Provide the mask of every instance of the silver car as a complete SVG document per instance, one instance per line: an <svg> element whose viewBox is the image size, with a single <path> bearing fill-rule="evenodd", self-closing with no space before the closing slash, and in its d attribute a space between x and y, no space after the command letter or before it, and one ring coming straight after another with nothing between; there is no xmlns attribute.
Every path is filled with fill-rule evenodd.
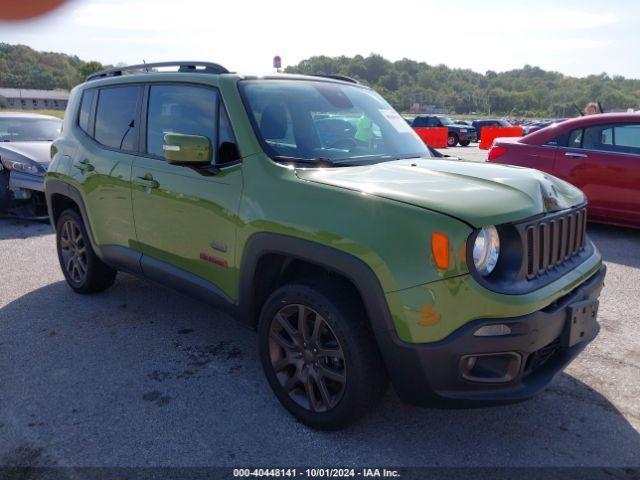
<svg viewBox="0 0 640 480"><path fill-rule="evenodd" d="M61 133L62 121L56 117L38 114L22 113L0 113L0 215L9 215L23 218L40 219L47 219L47 211L45 202L43 181L51 156L51 142Z"/></svg>

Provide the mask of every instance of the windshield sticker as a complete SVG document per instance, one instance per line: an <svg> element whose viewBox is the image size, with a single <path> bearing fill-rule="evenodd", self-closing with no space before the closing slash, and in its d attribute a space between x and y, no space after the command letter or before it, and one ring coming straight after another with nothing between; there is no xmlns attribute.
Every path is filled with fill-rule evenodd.
<svg viewBox="0 0 640 480"><path fill-rule="evenodd" d="M380 109L379 111L388 122L400 133L405 133L413 131L411 127L407 122L407 121L394 110L390 109Z"/></svg>

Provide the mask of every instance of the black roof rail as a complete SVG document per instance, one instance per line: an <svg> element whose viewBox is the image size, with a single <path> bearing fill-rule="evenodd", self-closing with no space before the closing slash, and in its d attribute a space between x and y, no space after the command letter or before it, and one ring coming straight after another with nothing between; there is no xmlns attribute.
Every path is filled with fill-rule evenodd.
<svg viewBox="0 0 640 480"><path fill-rule="evenodd" d="M152 68L171 67L179 67L177 72L192 72L218 74L231 73L224 67L215 63L195 61L172 61L168 62L148 63L143 64L119 67L114 68L101 71L92 74L87 77L86 81L102 78L121 76L123 72L136 70L147 71Z"/></svg>
<svg viewBox="0 0 640 480"><path fill-rule="evenodd" d="M351 77L341 75L333 74L310 74L310 76L320 77L322 78L326 78L343 81L356 84L360 84L361 83L357 80Z"/></svg>

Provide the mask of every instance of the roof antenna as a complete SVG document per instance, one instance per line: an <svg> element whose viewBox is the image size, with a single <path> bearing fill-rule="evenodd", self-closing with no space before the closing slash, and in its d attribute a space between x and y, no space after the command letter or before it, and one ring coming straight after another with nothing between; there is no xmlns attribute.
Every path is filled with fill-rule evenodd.
<svg viewBox="0 0 640 480"><path fill-rule="evenodd" d="M604 113L603 107L602 106L599 100L597 103L597 104L599 108L600 112L600 113Z"/></svg>
<svg viewBox="0 0 640 480"><path fill-rule="evenodd" d="M147 72L148 74L149 70L146 66L145 68L145 72ZM147 60L143 59L143 65L146 65L146 61Z"/></svg>

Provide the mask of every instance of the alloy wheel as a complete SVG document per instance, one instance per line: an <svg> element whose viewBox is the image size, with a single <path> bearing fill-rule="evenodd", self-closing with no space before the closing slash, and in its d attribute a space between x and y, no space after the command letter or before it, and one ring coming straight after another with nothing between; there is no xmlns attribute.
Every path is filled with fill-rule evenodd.
<svg viewBox="0 0 640 480"><path fill-rule="evenodd" d="M67 220L63 225L61 229L60 242L63 266L69 277L75 284L80 284L84 281L87 271L87 250L84 238L81 230L78 224L72 220Z"/></svg>
<svg viewBox="0 0 640 480"><path fill-rule="evenodd" d="M335 407L342 397L346 384L346 366L342 347L336 336L322 315L307 306L299 304L290 304L279 310L272 320L269 335L269 352L272 368L281 386L290 398L302 407L313 412L325 412Z"/></svg>

